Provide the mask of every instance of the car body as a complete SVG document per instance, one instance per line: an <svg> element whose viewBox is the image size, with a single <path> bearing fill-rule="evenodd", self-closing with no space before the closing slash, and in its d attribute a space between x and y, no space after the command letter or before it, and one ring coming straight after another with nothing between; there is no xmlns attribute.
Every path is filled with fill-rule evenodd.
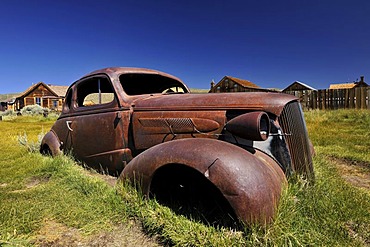
<svg viewBox="0 0 370 247"><path fill-rule="evenodd" d="M179 79L166 73L150 69L114 67L95 71L81 78L69 87L61 115L41 142L40 152L55 155L64 152L72 153L74 157L92 167L117 175L123 180L136 181L145 195L165 198L170 196L191 197L197 193L200 199L209 194L217 194L224 199L238 219L247 224L271 222L275 214L282 188L287 182L286 177L294 172L313 179L312 150L300 105L297 98L291 95L269 92L191 94L187 86Z"/></svg>

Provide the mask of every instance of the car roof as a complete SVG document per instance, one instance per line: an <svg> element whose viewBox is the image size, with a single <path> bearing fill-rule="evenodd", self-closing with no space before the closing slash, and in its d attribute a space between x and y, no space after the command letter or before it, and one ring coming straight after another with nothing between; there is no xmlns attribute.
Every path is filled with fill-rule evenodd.
<svg viewBox="0 0 370 247"><path fill-rule="evenodd" d="M170 74L161 71L150 69L145 68L127 67L109 67L107 68L99 69L87 74L82 77L85 77L97 74L106 74L110 76L111 77L119 76L123 74L155 74L171 78L180 82L183 83L180 79Z"/></svg>

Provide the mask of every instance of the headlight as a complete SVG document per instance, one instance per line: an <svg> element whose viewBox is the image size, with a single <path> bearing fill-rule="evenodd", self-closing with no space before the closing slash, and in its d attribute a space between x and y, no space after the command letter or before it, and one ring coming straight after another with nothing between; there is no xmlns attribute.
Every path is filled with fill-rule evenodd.
<svg viewBox="0 0 370 247"><path fill-rule="evenodd" d="M268 116L265 112L249 112L251 113L246 113L236 117L230 120L225 126L226 130L235 135L242 138L255 141L263 141L267 139L269 135L270 129L270 120Z"/></svg>

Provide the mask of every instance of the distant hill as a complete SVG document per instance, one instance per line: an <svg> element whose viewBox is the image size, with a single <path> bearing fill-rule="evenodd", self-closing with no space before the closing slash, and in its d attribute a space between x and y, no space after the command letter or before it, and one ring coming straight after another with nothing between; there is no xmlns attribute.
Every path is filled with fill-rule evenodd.
<svg viewBox="0 0 370 247"><path fill-rule="evenodd" d="M12 98L16 97L21 94L19 93L10 93L8 94L0 94L0 101L1 101Z"/></svg>
<svg viewBox="0 0 370 247"><path fill-rule="evenodd" d="M209 91L209 89L200 89L190 88L190 92L193 93L208 93Z"/></svg>

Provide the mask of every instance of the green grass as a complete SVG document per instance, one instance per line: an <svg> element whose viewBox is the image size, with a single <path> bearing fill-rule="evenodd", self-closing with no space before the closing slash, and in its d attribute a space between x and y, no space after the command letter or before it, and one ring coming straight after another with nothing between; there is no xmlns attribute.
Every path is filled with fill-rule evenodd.
<svg viewBox="0 0 370 247"><path fill-rule="evenodd" d="M1 122L1 128L6 134L1 137L2 141L0 163L1 168L0 181L0 202L0 242L10 243L12 245L22 240L27 240L21 244L27 243L41 227L44 219L53 219L68 226L80 229L86 234L92 233L112 227L114 220L121 217L122 204L114 188L110 188L107 184L93 177L86 176L82 167L74 165L73 160L63 155L55 159L44 157L37 153L28 153L27 149L17 144L18 135L25 133L30 137L29 142L36 142L36 136L42 131L50 128L51 122L40 123L25 122L23 118L15 122Z"/></svg>
<svg viewBox="0 0 370 247"><path fill-rule="evenodd" d="M326 111L320 111L311 111L306 113L306 115L308 130L318 153L335 156L339 158L343 158L368 162L370 161L370 111L366 110L348 110Z"/></svg>
<svg viewBox="0 0 370 247"><path fill-rule="evenodd" d="M39 244L40 233L45 229L46 222L51 222L71 230L76 229L79 234L77 238L88 246L88 240L105 232L113 232L115 238L120 238L117 234L117 226L125 226L130 234L137 238L131 228L132 224L141 226L146 235L156 237L158 242L165 245L186 246L364 246L370 245L370 194L368 190L355 187L343 180L335 162L336 159L359 162L365 166L370 164L370 146L369 139L370 111L314 111L305 113L310 136L318 154L314 158L316 177L315 184L307 184L305 180L296 177L290 179L288 187L284 190L277 217L273 224L265 227L255 226L239 230L211 227L176 214L168 208L160 205L155 200L144 200L138 192L128 185L111 187L100 176L77 165L71 158L64 156L56 158L44 157L37 153L29 152L27 147L38 142L38 135L48 130L55 119L23 117L11 119L0 122L2 133L0 137L0 214L0 246L19 246ZM26 134L25 146L19 145L19 138ZM145 246L149 243L140 244L136 246Z"/></svg>

